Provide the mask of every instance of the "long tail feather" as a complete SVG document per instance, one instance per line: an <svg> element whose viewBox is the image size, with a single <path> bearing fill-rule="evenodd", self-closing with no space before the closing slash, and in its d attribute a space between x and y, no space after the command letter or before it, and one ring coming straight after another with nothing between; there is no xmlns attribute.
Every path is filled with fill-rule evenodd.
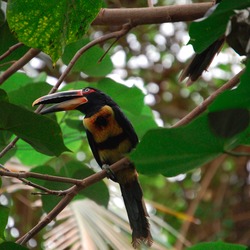
<svg viewBox="0 0 250 250"><path fill-rule="evenodd" d="M219 53L220 50L224 42L225 38L221 36L221 38L217 40L205 50L199 54L196 54L189 64L182 72L179 78L180 81L182 81L187 77L189 78L187 82L188 86L192 84L195 81L202 75L203 71L207 70L207 69L211 63L216 54Z"/></svg>
<svg viewBox="0 0 250 250"><path fill-rule="evenodd" d="M134 248L137 248L143 241L146 245L151 246L153 242L152 236L151 236L149 223L147 218L148 216L143 198L143 195L141 187L137 179L124 185L120 185L122 194L127 212L130 224L132 231L132 244Z"/></svg>

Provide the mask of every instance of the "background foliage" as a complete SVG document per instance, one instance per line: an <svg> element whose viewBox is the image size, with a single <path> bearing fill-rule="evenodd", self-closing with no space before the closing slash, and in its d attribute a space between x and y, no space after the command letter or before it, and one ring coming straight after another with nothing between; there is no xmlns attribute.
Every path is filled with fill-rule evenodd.
<svg viewBox="0 0 250 250"><path fill-rule="evenodd" d="M102 61L98 62L114 41L108 40L92 48L82 55L64 81L60 90L77 89L92 85L110 95L121 107L134 126L141 141L136 150L129 156L136 164L150 213L154 242L153 249L212 249L245 249L250 243L249 158L246 154L236 157L242 153L249 153L249 87L250 65L226 44L209 69L199 80L189 87L177 81L179 74L191 57L188 32L190 24L190 42L199 53L223 34L234 9L244 9L250 6L249 0L243 1L224 0L209 18L192 24L181 22L137 26L115 43ZM44 51L34 58L19 71L14 73L0 85L0 148L1 152L16 136L21 138L14 147L1 157L0 163L11 171L26 171L75 178L84 178L94 173L98 168L89 149L82 123L82 115L75 111L44 116L34 113L33 100L48 93L78 50L97 37L121 29L116 26L90 26L101 7L114 8L139 8L148 6L146 1L84 1L67 1L52 1L48 3L36 1L9 1L6 11L6 2L0 1L2 7L0 25L0 55L19 41L25 44L0 61L0 70L3 74L13 62L19 59L32 47ZM115 249L130 248L130 232L117 186L105 179L80 193L54 222L27 243L30 249L85 249ZM52 209L61 198L49 195L37 196L30 193L35 191L14 179L2 177L0 181L0 249L26 249L12 243L32 228L44 214ZM245 71L237 88L226 90L213 101L203 113L184 126L172 127L177 122L214 93L245 66ZM62 190L69 188L68 184L29 179L33 182L51 189ZM183 1L157 0L157 6L183 3ZM200 243L207 241L214 243Z"/></svg>

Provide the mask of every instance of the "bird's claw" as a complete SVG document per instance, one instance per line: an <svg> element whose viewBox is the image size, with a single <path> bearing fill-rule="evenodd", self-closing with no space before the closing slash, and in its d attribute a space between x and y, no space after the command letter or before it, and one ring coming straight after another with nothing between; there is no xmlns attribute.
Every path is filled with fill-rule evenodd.
<svg viewBox="0 0 250 250"><path fill-rule="evenodd" d="M103 169L106 171L107 175L107 177L113 180L117 179L116 178L115 174L111 168L110 170L110 166L107 164L103 164L102 166L102 170Z"/></svg>

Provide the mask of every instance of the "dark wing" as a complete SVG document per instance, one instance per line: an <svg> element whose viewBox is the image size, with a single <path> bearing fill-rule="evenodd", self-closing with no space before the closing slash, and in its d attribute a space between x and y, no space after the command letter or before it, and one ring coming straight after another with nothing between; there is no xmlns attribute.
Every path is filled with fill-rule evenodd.
<svg viewBox="0 0 250 250"><path fill-rule="evenodd" d="M119 107L120 106L114 106L112 107L115 115L115 118L118 123L122 128L124 132L128 137L132 145L132 149L133 148L137 145L138 141L138 138L136 133L131 123L124 114Z"/></svg>
<svg viewBox="0 0 250 250"><path fill-rule="evenodd" d="M98 149L97 151L97 146L94 139L92 134L87 130L86 131L88 142L89 144L95 159L96 159L96 160L100 167L102 167L102 165L103 165L99 156Z"/></svg>

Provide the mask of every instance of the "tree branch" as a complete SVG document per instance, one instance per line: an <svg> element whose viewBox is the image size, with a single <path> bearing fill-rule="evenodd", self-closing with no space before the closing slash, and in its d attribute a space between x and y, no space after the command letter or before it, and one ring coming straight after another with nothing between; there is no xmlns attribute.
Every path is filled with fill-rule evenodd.
<svg viewBox="0 0 250 250"><path fill-rule="evenodd" d="M0 85L14 73L20 69L26 64L33 58L40 53L40 50L31 48L29 51L28 50L24 56L23 56L17 61L8 68L0 77Z"/></svg>
<svg viewBox="0 0 250 250"><path fill-rule="evenodd" d="M224 155L223 155L217 159L210 164L207 169L206 174L204 174L204 178L202 180L200 185L200 189L196 197L191 203L186 213L189 216L194 216L196 210L200 202L207 190L217 171L221 166L221 165L224 161L226 156ZM191 223L190 221L185 221L182 225L182 226L180 230L180 234L185 238ZM182 250L183 248L183 243L181 240L177 240L175 247L176 250Z"/></svg>
<svg viewBox="0 0 250 250"><path fill-rule="evenodd" d="M41 221L27 233L16 241L16 243L20 244L24 244L35 235L39 232L55 218L72 200L80 191L97 182L101 180L106 177L107 177L107 170L103 170L90 176L84 179L79 183L68 190L70 191L66 193L66 194L53 210L52 209L45 218ZM131 162L126 158L124 158L111 165L110 168L112 171L116 172L129 166Z"/></svg>
<svg viewBox="0 0 250 250"><path fill-rule="evenodd" d="M5 53L0 56L0 61L7 57L8 56L14 51L20 47L23 46L23 43L20 42L10 47L9 48Z"/></svg>
<svg viewBox="0 0 250 250"><path fill-rule="evenodd" d="M199 115L206 110L207 106L213 102L216 97L224 91L228 89L231 89L238 84L240 80L240 76L244 73L245 69L242 69L242 70L226 83L223 86L218 89L205 100L198 106L194 109L188 114L172 126L173 127L177 127L188 124L188 123Z"/></svg>
<svg viewBox="0 0 250 250"><path fill-rule="evenodd" d="M149 24L159 24L169 22L192 21L197 19L203 17L206 12L209 8L213 6L213 1L208 3L200 3L185 5L176 5L157 7L136 8L106 9L102 9L99 13L97 17L93 22L92 25L114 25L118 26L126 23L131 22L133 26Z"/></svg>

